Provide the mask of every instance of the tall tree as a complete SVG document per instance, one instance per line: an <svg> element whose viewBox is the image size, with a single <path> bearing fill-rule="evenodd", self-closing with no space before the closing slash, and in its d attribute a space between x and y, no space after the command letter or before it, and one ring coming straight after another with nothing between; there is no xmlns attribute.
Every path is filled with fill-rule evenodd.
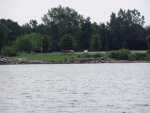
<svg viewBox="0 0 150 113"><path fill-rule="evenodd" d="M90 47L90 39L92 34L92 30L91 25L90 17L86 18L88 19L85 19L81 25L81 32L80 41L80 45L81 49L86 49L87 51Z"/></svg>
<svg viewBox="0 0 150 113"><path fill-rule="evenodd" d="M30 39L26 37L21 37L23 38L18 39L16 45L18 52L25 52L30 53L32 50L32 43Z"/></svg>
<svg viewBox="0 0 150 113"><path fill-rule="evenodd" d="M92 34L100 34L100 26L95 22L91 24Z"/></svg>
<svg viewBox="0 0 150 113"><path fill-rule="evenodd" d="M68 7L64 7L60 6L56 8L51 8L51 10L48 10L48 13L44 15L44 17L42 19L45 25L49 27L51 31L51 35L52 41L53 41L55 45L58 45L55 43L59 43L58 42L62 36L69 33L70 34L76 39L79 37L79 33L78 33L80 30L79 31L80 27L81 24L79 23L82 21L83 17L76 12L75 10ZM56 46L55 46L54 50L55 49L59 48Z"/></svg>
<svg viewBox="0 0 150 113"><path fill-rule="evenodd" d="M25 24L21 26L22 35L26 35L32 33L33 33L31 25L29 23L25 23Z"/></svg>
<svg viewBox="0 0 150 113"><path fill-rule="evenodd" d="M147 39L147 44L150 51L150 35L148 35L146 39Z"/></svg>
<svg viewBox="0 0 150 113"><path fill-rule="evenodd" d="M3 48L5 45L5 41L6 43L8 29L6 25L1 23L0 21L0 47L2 54L3 57Z"/></svg>
<svg viewBox="0 0 150 113"><path fill-rule="evenodd" d="M9 19L5 20L6 19L1 19L0 22L1 22L7 26L8 30L8 35L7 42L15 41L17 37L21 35L21 28L18 24L18 23L13 21Z"/></svg>
<svg viewBox="0 0 150 113"><path fill-rule="evenodd" d="M49 52L51 47L51 38L49 36L45 35L44 37L43 35L42 44L44 53L45 52Z"/></svg>
<svg viewBox="0 0 150 113"><path fill-rule="evenodd" d="M60 39L59 43L59 47L62 49L74 49L76 45L73 37L71 34L67 34L65 35Z"/></svg>
<svg viewBox="0 0 150 113"><path fill-rule="evenodd" d="M99 34L95 34L93 35L92 35L90 43L90 49L94 51L99 51L101 49L102 43L101 45L100 35Z"/></svg>
<svg viewBox="0 0 150 113"><path fill-rule="evenodd" d="M51 27L48 27L50 31L50 34L49 34L51 37L52 42L52 46L51 50L53 51L57 51L60 50L59 46L58 45L59 39L60 41L60 35L61 37L59 30L59 25L58 25L53 22L51 22Z"/></svg>
<svg viewBox="0 0 150 113"><path fill-rule="evenodd" d="M29 24L30 24L32 28L36 28L38 24L36 20L30 20Z"/></svg>
<svg viewBox="0 0 150 113"><path fill-rule="evenodd" d="M134 49L137 47L133 47L133 43L129 43L129 40L132 38L137 41L137 45L143 45L143 43L139 43L141 42L139 41L142 40L143 36L140 36L142 35L137 32L141 32L142 29L141 28L144 24L144 16L141 16L140 12L137 11L139 10L126 10L128 11L120 9L117 16L116 15L115 13L112 13L110 21L110 23L108 23L109 29L111 33L112 41L113 48L110 49L119 49L123 48ZM130 32L135 30L135 27L134 26L138 27L135 32ZM139 48L136 49L143 49L139 47ZM139 37L141 39L139 40L138 41ZM135 37L132 37L133 36Z"/></svg>
<svg viewBox="0 0 150 113"><path fill-rule="evenodd" d="M150 26L146 26L145 29L147 33L147 35L150 35Z"/></svg>
<svg viewBox="0 0 150 113"><path fill-rule="evenodd" d="M21 26L22 34L22 35L26 35L27 34L39 32L37 29L38 25L37 21L35 20L30 20L29 23L25 23L25 24ZM41 26L40 25L40 27L41 27ZM43 31L43 30L42 29L42 31Z"/></svg>
<svg viewBox="0 0 150 113"><path fill-rule="evenodd" d="M109 38L109 33L110 35L108 28L108 26L106 24L102 23L100 23L100 33L101 41L102 45L101 50L105 51L109 50L109 45L111 49L112 44L111 46L112 42L111 38Z"/></svg>

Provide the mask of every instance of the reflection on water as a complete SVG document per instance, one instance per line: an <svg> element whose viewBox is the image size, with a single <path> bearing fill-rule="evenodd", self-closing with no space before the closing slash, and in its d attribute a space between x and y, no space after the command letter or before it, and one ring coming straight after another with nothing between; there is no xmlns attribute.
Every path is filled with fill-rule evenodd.
<svg viewBox="0 0 150 113"><path fill-rule="evenodd" d="M150 64L137 64L132 63L132 64L76 64L48 65L6 65L0 66L0 113L149 113L150 109Z"/></svg>

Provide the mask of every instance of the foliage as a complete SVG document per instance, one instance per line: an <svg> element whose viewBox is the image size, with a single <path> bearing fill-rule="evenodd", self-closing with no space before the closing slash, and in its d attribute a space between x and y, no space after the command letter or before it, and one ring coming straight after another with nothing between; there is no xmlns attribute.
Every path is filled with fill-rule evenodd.
<svg viewBox="0 0 150 113"><path fill-rule="evenodd" d="M129 60L150 60L150 55L146 53L145 53L135 52L137 53L133 53L129 55Z"/></svg>
<svg viewBox="0 0 150 113"><path fill-rule="evenodd" d="M17 43L18 39L24 38L26 38L30 40L32 47L32 51L35 52L41 52L41 41L42 35L38 33L32 33L25 35L18 37L18 38L16 41Z"/></svg>
<svg viewBox="0 0 150 113"><path fill-rule="evenodd" d="M150 54L150 49L145 52L148 54Z"/></svg>
<svg viewBox="0 0 150 113"><path fill-rule="evenodd" d="M150 35L148 35L146 39L147 41L148 48L150 49Z"/></svg>
<svg viewBox="0 0 150 113"><path fill-rule="evenodd" d="M90 54L84 54L83 58L89 58L93 56Z"/></svg>
<svg viewBox="0 0 150 113"><path fill-rule="evenodd" d="M30 20L29 24L30 24L32 28L36 28L38 23L37 22L36 20Z"/></svg>
<svg viewBox="0 0 150 113"><path fill-rule="evenodd" d="M8 29L6 25L0 22L0 48L1 50L4 46L7 39L7 33Z"/></svg>
<svg viewBox="0 0 150 113"><path fill-rule="evenodd" d="M102 53L104 54L100 53L96 53L82 54L81 53L71 54L67 55L69 54L61 54L55 53L51 53L43 54L45 53L41 54L37 53L38 54L20 54L20 56L15 56L15 58L26 58L30 60L41 60L48 61L53 62L51 61L56 62L61 62L68 59L77 58L82 58L80 59L85 58L98 58L103 57L104 59L110 57L106 55L108 54ZM148 54L145 55L145 53L139 53L141 54L130 53L132 54L128 54L128 59L126 60L139 60L137 59L142 60L150 60L150 55ZM123 60L125 59L121 59L119 60ZM138 55L140 56L137 56Z"/></svg>
<svg viewBox="0 0 150 113"><path fill-rule="evenodd" d="M22 31L21 32L21 28L18 24L18 23L13 21L9 19L5 20L6 19L1 19L0 22L1 22L7 26L8 30L7 34L8 32L7 38L7 42L15 41L18 35L19 36L20 36Z"/></svg>
<svg viewBox="0 0 150 113"><path fill-rule="evenodd" d="M100 35L99 34L96 34L92 35L90 43L90 49L94 51L99 51L101 48L101 44Z"/></svg>
<svg viewBox="0 0 150 113"><path fill-rule="evenodd" d="M18 39L16 43L16 45L18 52L23 52L30 53L32 50L32 43L29 38L25 37L22 37Z"/></svg>
<svg viewBox="0 0 150 113"><path fill-rule="evenodd" d="M91 29L92 25L91 27L90 17L89 16L86 20L85 18L81 24L81 35L79 41L80 41L79 46L82 50L88 50L90 47L90 41L91 37L92 33L91 35L92 31L92 27Z"/></svg>
<svg viewBox="0 0 150 113"><path fill-rule="evenodd" d="M60 32L61 35L64 35L64 31L66 33L71 33L71 34L77 30L79 26L79 23L82 18L82 16L80 15L74 10L68 7L62 7L60 4L59 7L55 8L50 8L52 9L47 11L49 12L45 15L44 16L42 19L45 24L46 25L50 26L51 24L51 22L55 24L55 25L59 25L58 28Z"/></svg>
<svg viewBox="0 0 150 113"><path fill-rule="evenodd" d="M52 49L57 50L61 48L58 48L58 43L62 36L66 34L71 34L74 38L78 40L77 38L78 38L80 34L79 31L80 33L81 22L83 17L76 12L75 10L68 7L62 7L60 4L59 7L53 8L50 9L52 10L48 10L48 13L44 15L44 17L42 19L46 27L47 25L49 30L48 32L50 33L48 33L51 37L53 43L52 45Z"/></svg>
<svg viewBox="0 0 150 113"><path fill-rule="evenodd" d="M150 26L146 26L145 29L147 33L147 35L150 35Z"/></svg>
<svg viewBox="0 0 150 113"><path fill-rule="evenodd" d="M112 58L119 60L128 60L129 59L129 55L132 53L128 50L126 49L120 49L122 50L114 51L113 51L109 53L109 57Z"/></svg>
<svg viewBox="0 0 150 113"><path fill-rule="evenodd" d="M135 60L145 60L145 59L147 55L146 53L134 53L135 57Z"/></svg>
<svg viewBox="0 0 150 113"><path fill-rule="evenodd" d="M120 9L117 16L115 13L112 13L111 16L110 23L108 23L109 33L110 33L109 44L110 48L115 50L125 48L132 49L130 50L139 49L146 49L145 42L145 36L146 32L144 28L143 29L144 20L144 16L141 16L140 12L137 11L139 10L124 10Z"/></svg>
<svg viewBox="0 0 150 113"><path fill-rule="evenodd" d="M8 57L12 56L16 56L17 54L14 47L6 46L8 47L5 47L4 51L4 55L6 56L10 56Z"/></svg>
<svg viewBox="0 0 150 113"><path fill-rule="evenodd" d="M122 50L114 51L113 51L109 53L109 57L112 58L119 60L150 60L150 55L147 53L143 53L139 52L131 53L129 50L125 49L120 49Z"/></svg>
<svg viewBox="0 0 150 113"><path fill-rule="evenodd" d="M62 54L50 53L46 54L42 53L44 54L40 54L36 53L38 54L22 54L19 56L15 56L15 58L26 58L30 60L42 60L51 62L51 61L55 62L53 61L64 61L64 59L70 59L74 57L75 58L77 58L79 55L82 59L83 55L81 54L68 54L70 55L66 54Z"/></svg>
<svg viewBox="0 0 150 113"><path fill-rule="evenodd" d="M71 34L67 34L65 35L60 39L59 46L61 49L71 49L75 48L76 45L73 37Z"/></svg>
<svg viewBox="0 0 150 113"><path fill-rule="evenodd" d="M49 36L45 35L42 40L43 51L45 52L49 52L50 51L51 43L51 38Z"/></svg>
<svg viewBox="0 0 150 113"><path fill-rule="evenodd" d="M5 45L7 38L7 33L8 29L6 25L0 22L0 50L1 56L4 56L4 54L3 51L4 53L3 49Z"/></svg>
<svg viewBox="0 0 150 113"><path fill-rule="evenodd" d="M102 57L102 54L98 53L97 53L93 55L94 58L98 58Z"/></svg>
<svg viewBox="0 0 150 113"><path fill-rule="evenodd" d="M99 53L93 53L91 54L83 54L83 58L98 58L103 57L105 56Z"/></svg>
<svg viewBox="0 0 150 113"><path fill-rule="evenodd" d="M24 23L26 24L22 25L21 29L22 33L22 35L24 35L29 34L33 32L33 29L32 29L30 24L28 23Z"/></svg>
<svg viewBox="0 0 150 113"><path fill-rule="evenodd" d="M17 45L18 39L19 41L21 37L26 37L30 42L32 46L32 51L37 52L41 52L41 46L43 46L43 51L48 52L49 50L54 51L60 51L60 41L63 36L69 34L73 37L73 42L76 42L72 45L68 45L64 48L70 49L68 48L74 48L75 51L79 51L88 50L90 49L94 51L102 50L103 51L113 50L117 50L125 48L131 50L147 50L147 46L146 42L148 42L146 36L150 35L150 28L149 26L143 27L144 23L144 16L141 15L139 11L135 9L133 10L125 10L121 9L116 13L112 13L110 16L110 22L106 23L107 24L101 23L99 24L94 22L94 23L91 22L90 17L85 18L81 15L76 12L75 10L68 7L64 7L60 6L59 7L55 7L48 10L47 14L44 15L42 19L44 23L42 24L38 24L36 20L31 20L27 23L21 26L18 25L18 23L13 21L9 19L5 20L6 19L0 19L0 22L5 25L8 29L7 36L7 40L5 37L5 40L0 40L0 44L1 48L5 46L12 46L15 41ZM95 34L99 35L100 39L100 43L97 38L93 38ZM46 36L50 38L42 38L45 39L41 41L42 37ZM129 55L132 59L134 55ZM115 56L115 51L113 54L112 56Z"/></svg>

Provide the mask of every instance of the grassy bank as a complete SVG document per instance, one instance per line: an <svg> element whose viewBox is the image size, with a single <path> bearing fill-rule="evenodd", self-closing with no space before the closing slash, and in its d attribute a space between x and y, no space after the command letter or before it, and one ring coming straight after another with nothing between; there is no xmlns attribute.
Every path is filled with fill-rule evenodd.
<svg viewBox="0 0 150 113"><path fill-rule="evenodd" d="M103 52L91 52L87 54L83 54L83 52L81 52L73 54L66 54L54 53L40 54L42 53L36 54L20 54L19 56L15 56L15 58L25 58L29 60L41 60L51 62L62 62L68 60L66 59L82 58L91 58L89 57L96 58L102 57L105 58L110 58L118 60L133 60L131 61L136 60L150 60L150 54L145 52L135 52L124 49L123 50L113 51L107 52L109 53Z"/></svg>
<svg viewBox="0 0 150 113"><path fill-rule="evenodd" d="M92 58L102 57L107 58L107 54L105 53L93 53L85 54L81 53L69 54L52 53L43 54L45 53L42 54L40 53L38 54L20 54L19 56L15 56L15 58L25 58L29 60L42 60L50 62L59 62L66 61L67 59L82 58L87 58L94 57Z"/></svg>
<svg viewBox="0 0 150 113"><path fill-rule="evenodd" d="M18 56L14 57L17 58L25 58L29 60L42 60L50 62L56 62L54 61L58 62L65 61L63 60L74 58L81 57L84 55L80 54L61 54L53 53L55 54L50 53L44 54L45 53L41 54L22 54Z"/></svg>

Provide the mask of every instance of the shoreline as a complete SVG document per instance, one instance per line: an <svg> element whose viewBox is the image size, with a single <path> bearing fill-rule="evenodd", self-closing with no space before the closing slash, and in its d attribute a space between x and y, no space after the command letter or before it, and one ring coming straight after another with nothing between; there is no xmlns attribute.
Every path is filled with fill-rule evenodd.
<svg viewBox="0 0 150 113"><path fill-rule="evenodd" d="M108 59L100 58L81 58L69 59L65 61L59 62L55 61L53 62L49 62L41 60L40 61L38 60L28 60L24 58L18 58L4 57L5 58L0 58L0 65L11 65L26 64L96 64L100 63L98 64L103 63L150 63L150 60L146 61L142 60L136 60L132 61L128 60L118 60L107 58Z"/></svg>

